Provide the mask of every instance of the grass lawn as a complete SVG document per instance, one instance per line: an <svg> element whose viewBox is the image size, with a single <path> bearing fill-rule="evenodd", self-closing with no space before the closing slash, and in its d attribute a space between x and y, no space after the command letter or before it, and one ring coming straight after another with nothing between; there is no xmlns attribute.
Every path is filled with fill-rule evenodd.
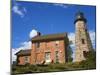
<svg viewBox="0 0 100 75"><path fill-rule="evenodd" d="M83 65L81 65L78 63L68 63L64 64L56 64L42 65L26 65L20 66L22 65L18 66L14 65L12 67L12 73L13 75L17 74L21 74L34 73L39 73L50 72L54 72L65 71L69 71L82 70L95 69L95 67L88 67L87 65L87 67Z"/></svg>

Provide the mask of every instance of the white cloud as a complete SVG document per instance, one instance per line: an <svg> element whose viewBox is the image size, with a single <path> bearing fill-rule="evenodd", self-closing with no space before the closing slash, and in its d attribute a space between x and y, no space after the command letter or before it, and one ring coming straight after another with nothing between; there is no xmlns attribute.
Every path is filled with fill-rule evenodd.
<svg viewBox="0 0 100 75"><path fill-rule="evenodd" d="M21 47L24 49L30 49L31 47L31 41L27 42L26 40L25 42L21 43Z"/></svg>
<svg viewBox="0 0 100 75"><path fill-rule="evenodd" d="M31 49L31 41L27 41L20 43L20 47L18 48L12 48L12 61L15 61L16 59L16 55L15 55L18 51L22 50ZM29 34L30 38L31 38L37 35L37 31L34 29L32 30L31 30Z"/></svg>
<svg viewBox="0 0 100 75"><path fill-rule="evenodd" d="M75 33L72 32L68 34L69 41L72 41L73 44L75 44Z"/></svg>
<svg viewBox="0 0 100 75"><path fill-rule="evenodd" d="M29 37L32 38L36 36L37 34L37 30L34 29L30 31Z"/></svg>
<svg viewBox="0 0 100 75"><path fill-rule="evenodd" d="M16 59L15 52L16 54L16 49L12 49L12 61L16 60Z"/></svg>
<svg viewBox="0 0 100 75"><path fill-rule="evenodd" d="M64 4L59 3L55 3L52 5L58 6L63 8L67 8L69 6Z"/></svg>
<svg viewBox="0 0 100 75"><path fill-rule="evenodd" d="M16 55L15 55L18 51L22 50L31 49L31 41L27 41L29 42L26 41L24 42L23 42L19 45L22 45L18 48L12 48L12 61L15 61L16 59Z"/></svg>
<svg viewBox="0 0 100 75"><path fill-rule="evenodd" d="M95 40L96 42L95 36L95 32L93 31L89 31L90 36L91 40L93 46L95 46Z"/></svg>
<svg viewBox="0 0 100 75"><path fill-rule="evenodd" d="M22 17L24 17L26 12L27 12L26 8L22 7L24 8L20 8L17 4L13 6L12 11Z"/></svg>

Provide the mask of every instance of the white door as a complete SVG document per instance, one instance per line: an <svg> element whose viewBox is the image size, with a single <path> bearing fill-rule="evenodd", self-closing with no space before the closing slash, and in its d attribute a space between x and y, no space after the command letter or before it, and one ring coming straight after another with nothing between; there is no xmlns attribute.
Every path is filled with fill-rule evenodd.
<svg viewBox="0 0 100 75"><path fill-rule="evenodd" d="M46 63L47 63L51 62L50 53L51 52L46 52L45 55L45 59Z"/></svg>

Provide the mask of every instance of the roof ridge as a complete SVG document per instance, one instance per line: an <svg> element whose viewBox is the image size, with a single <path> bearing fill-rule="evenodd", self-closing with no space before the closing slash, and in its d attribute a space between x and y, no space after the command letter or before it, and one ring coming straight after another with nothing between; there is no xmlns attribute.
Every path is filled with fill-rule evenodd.
<svg viewBox="0 0 100 75"><path fill-rule="evenodd" d="M42 40L40 41L47 40L52 40L56 39L54 40L63 38L67 37L67 33L65 32L63 33L59 33L53 34L43 35L32 38L32 41L37 41Z"/></svg>
<svg viewBox="0 0 100 75"><path fill-rule="evenodd" d="M62 32L64 33L59 33L49 34L39 35L42 36L52 35L56 35L59 34L57 35L62 34L67 34L67 32Z"/></svg>

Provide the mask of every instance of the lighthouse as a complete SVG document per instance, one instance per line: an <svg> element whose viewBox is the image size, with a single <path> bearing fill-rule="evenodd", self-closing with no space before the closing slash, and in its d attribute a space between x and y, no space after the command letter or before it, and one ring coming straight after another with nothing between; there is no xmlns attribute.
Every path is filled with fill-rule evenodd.
<svg viewBox="0 0 100 75"><path fill-rule="evenodd" d="M85 18L83 13L82 12L78 12L76 15L75 22L74 20L75 28L75 44L76 48L75 53L75 60L73 61L78 62L79 62L86 59L85 56L86 53L92 50L93 50L91 41L88 30L87 29L87 19Z"/></svg>

